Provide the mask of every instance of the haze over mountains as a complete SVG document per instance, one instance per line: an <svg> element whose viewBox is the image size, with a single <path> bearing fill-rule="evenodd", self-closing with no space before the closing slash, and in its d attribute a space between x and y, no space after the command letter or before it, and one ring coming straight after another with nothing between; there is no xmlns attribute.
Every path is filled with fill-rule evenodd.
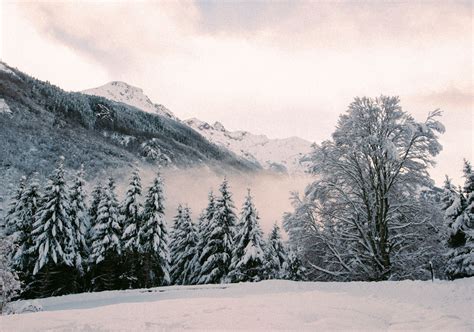
<svg viewBox="0 0 474 332"><path fill-rule="evenodd" d="M310 143L298 138L276 140L242 131L232 132L220 124L208 125L196 119L181 121L163 106L152 102L141 90L122 82L112 82L96 89L87 90L83 93L65 91L47 82L38 80L6 64L0 63L0 158L0 215L4 213L9 200L15 189L21 176L30 176L37 172L40 180L44 181L54 168L59 156L64 155L67 169L72 173L83 164L89 183L93 183L98 178L113 176L117 179L119 192L126 185L131 168L140 167L145 187L160 166L166 181L166 189L169 205L168 211L172 216L178 203L187 202L196 214L205 206L208 190L216 189L224 176L228 177L233 190L236 206L240 206L248 188L251 188L258 204L264 230L268 230L275 220L279 220L282 213L291 209L288 192L303 189L309 181L297 159L309 149ZM279 188L272 192L270 200L268 188Z"/></svg>
<svg viewBox="0 0 474 332"><path fill-rule="evenodd" d="M300 161L305 155L311 151L311 142L305 140L297 137L278 139L270 139L264 135L256 135L246 131L230 131L225 128L223 124L216 122L212 125L206 122L196 118L181 121L202 135L210 142L229 150L241 157L253 163L258 164L264 169L280 173L287 173L291 175L304 173L306 169L305 163ZM149 113L158 114L175 120L180 121L172 112L162 105L153 103L148 96L144 94L142 89L130 85L124 82L120 82L114 81L99 87L86 90L82 93L104 97L112 100L130 105Z"/></svg>
<svg viewBox="0 0 474 332"><path fill-rule="evenodd" d="M67 168L76 169L83 163L87 173L93 175L111 169L115 170L132 167L135 162L166 167L207 167L212 169L242 172L253 172L261 170L260 166L237 156L231 152L210 142L182 122L174 120L172 114L166 113L164 107L156 106L153 114L133 106L101 97L65 91L47 82L40 81L2 63L0 70L0 137L2 147L0 151L1 197L5 195L12 183L16 183L20 176L28 176L37 171L41 178L50 174L59 156L64 155ZM142 100L141 108L146 104L146 100Z"/></svg>

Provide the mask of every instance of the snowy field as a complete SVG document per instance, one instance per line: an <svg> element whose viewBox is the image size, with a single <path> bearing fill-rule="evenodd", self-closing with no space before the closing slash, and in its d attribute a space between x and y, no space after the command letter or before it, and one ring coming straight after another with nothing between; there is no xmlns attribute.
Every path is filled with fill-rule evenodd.
<svg viewBox="0 0 474 332"><path fill-rule="evenodd" d="M178 286L126 291L114 291L73 295L43 299L38 301L43 307L43 312L14 315L0 317L0 331L145 331L181 329L216 330L242 329L247 330L370 330L429 330L474 331L474 325L474 278L451 282L441 281L435 283L416 281L367 283L363 282L345 283L298 282L284 281L269 281L254 283L224 285Z"/></svg>

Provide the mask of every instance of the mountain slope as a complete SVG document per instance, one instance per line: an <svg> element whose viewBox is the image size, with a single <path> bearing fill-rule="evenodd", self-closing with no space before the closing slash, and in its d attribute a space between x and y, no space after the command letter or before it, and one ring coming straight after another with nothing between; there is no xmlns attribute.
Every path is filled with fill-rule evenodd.
<svg viewBox="0 0 474 332"><path fill-rule="evenodd" d="M311 143L303 139L296 137L281 139L270 139L264 135L257 135L244 131L228 131L221 123L217 122L212 125L198 119L192 118L183 122L200 133L210 141L216 144L224 147L249 160L258 162L263 168L279 172L287 172L291 174L303 173L306 169L305 164L299 160L305 155L311 151Z"/></svg>
<svg viewBox="0 0 474 332"><path fill-rule="evenodd" d="M130 85L124 82L114 81L99 87L81 91L85 94L99 96L135 107L143 111L167 117L174 120L178 120L176 116L169 110L162 105L158 104L155 104L144 94L142 89Z"/></svg>
<svg viewBox="0 0 474 332"><path fill-rule="evenodd" d="M111 169L118 169L130 166L137 162L170 167L206 166L218 170L230 170L248 172L259 170L259 166L242 159L231 152L211 143L194 130L183 124L168 117L144 112L134 107L100 97L66 92L55 86L35 79L2 63L0 67L0 97L1 101L0 124L0 196L6 197L11 190L11 183L16 183L19 177L37 172L43 177L49 174L60 155L65 155L67 168L77 169L83 163L88 174L97 175Z"/></svg>
<svg viewBox="0 0 474 332"><path fill-rule="evenodd" d="M281 173L298 174L306 171L306 166L299 161L303 156L311 151L311 143L298 137L294 137L282 139L270 139L263 135L255 135L245 131L238 131L232 132L225 129L223 125L217 122L213 126L207 123L195 118L186 120L182 122L198 132L208 140L217 145L229 150L252 163L259 164L265 169ZM142 89L135 87L123 82L117 82L115 81L96 88L86 90L82 92L91 95L101 96L136 107L146 112L162 115L177 120L175 116L163 106L152 102L149 97L144 94Z"/></svg>

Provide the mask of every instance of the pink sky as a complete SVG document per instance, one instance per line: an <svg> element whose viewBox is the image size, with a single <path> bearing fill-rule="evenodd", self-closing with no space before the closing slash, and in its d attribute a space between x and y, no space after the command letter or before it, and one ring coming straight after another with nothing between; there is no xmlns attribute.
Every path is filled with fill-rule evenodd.
<svg viewBox="0 0 474 332"><path fill-rule="evenodd" d="M445 173L452 175L459 184L463 157L473 160L473 60L472 2L339 2L335 3L323 2L181 2L135 3L102 1L77 4L63 2L1 3L1 42L0 55L2 60L40 79L47 80L68 90L81 90L101 85L112 80L121 80L144 89L153 101L165 105L181 118L197 117L207 121L219 121L231 129L241 129L274 137L296 136L319 142L329 137L339 116L355 96L400 95L403 108L422 120L431 109L442 108L447 131L441 140L444 150L437 159L439 165L431 172L439 185Z"/></svg>

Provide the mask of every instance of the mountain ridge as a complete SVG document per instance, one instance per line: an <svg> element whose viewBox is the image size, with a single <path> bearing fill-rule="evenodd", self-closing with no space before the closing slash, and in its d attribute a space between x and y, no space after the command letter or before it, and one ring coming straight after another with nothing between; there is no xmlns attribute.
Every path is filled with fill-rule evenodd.
<svg viewBox="0 0 474 332"><path fill-rule="evenodd" d="M210 142L226 149L247 160L252 163L258 163L262 168L279 173L296 174L300 174L306 172L307 166L301 159L310 152L312 143L296 136L285 138L270 139L265 135L257 135L244 130L231 131L227 130L223 124L217 121L211 124L194 117L186 120L181 120L163 105L153 103L149 97L143 93L143 89L118 81L112 81L101 86L82 91L82 93L101 96L139 108L146 112L160 114L181 122L199 133Z"/></svg>

